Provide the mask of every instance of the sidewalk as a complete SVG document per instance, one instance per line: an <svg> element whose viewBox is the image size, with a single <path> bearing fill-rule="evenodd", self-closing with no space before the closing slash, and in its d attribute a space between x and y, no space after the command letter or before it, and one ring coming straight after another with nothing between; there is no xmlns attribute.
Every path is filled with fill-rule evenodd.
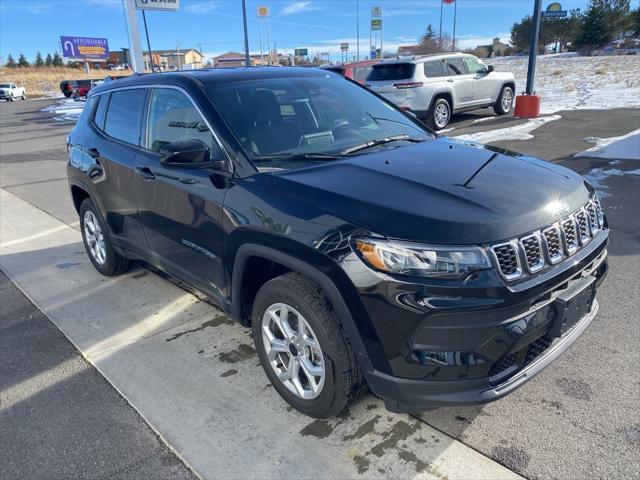
<svg viewBox="0 0 640 480"><path fill-rule="evenodd" d="M45 315L32 304L4 274L0 271L0 389L2 393L0 397L0 479L28 478L33 479L102 478L151 478L191 479L195 477L155 434L138 414L91 365L87 363L73 346Z"/></svg>

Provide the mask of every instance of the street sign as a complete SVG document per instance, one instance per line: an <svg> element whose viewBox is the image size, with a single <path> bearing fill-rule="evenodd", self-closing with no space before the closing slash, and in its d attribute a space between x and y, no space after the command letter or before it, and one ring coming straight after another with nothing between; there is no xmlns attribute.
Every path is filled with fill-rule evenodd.
<svg viewBox="0 0 640 480"><path fill-rule="evenodd" d="M180 0L135 0L136 10L152 10L171 11L175 11L179 10Z"/></svg>
<svg viewBox="0 0 640 480"><path fill-rule="evenodd" d="M340 49L343 51L348 51L349 48L349 44L347 43L341 43L340 45Z"/></svg>
<svg viewBox="0 0 640 480"><path fill-rule="evenodd" d="M294 53L296 57L308 56L308 49L306 48L297 48L299 49L295 49Z"/></svg>
<svg viewBox="0 0 640 480"><path fill-rule="evenodd" d="M69 36L61 36L60 40L62 48L63 57L67 58L90 59L107 59L109 56L109 52L108 43L106 38L75 37Z"/></svg>
<svg viewBox="0 0 640 480"><path fill-rule="evenodd" d="M542 17L553 18L559 18L566 17L568 13L566 10L562 10L561 4L557 2L553 2L547 7L546 11L542 12Z"/></svg>
<svg viewBox="0 0 640 480"><path fill-rule="evenodd" d="M374 18L381 18L382 14L382 8L378 6L373 6L371 10L371 17Z"/></svg>
<svg viewBox="0 0 640 480"><path fill-rule="evenodd" d="M270 10L268 6L258 6L257 11L257 16L260 17L269 17L270 15Z"/></svg>
<svg viewBox="0 0 640 480"><path fill-rule="evenodd" d="M371 30L382 30L382 19L371 19Z"/></svg>

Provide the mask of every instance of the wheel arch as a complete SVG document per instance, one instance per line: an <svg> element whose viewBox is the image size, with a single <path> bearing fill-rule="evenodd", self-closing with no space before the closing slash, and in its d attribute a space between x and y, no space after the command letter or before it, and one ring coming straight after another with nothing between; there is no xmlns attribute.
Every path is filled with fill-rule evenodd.
<svg viewBox="0 0 640 480"><path fill-rule="evenodd" d="M243 309L243 288L245 277L249 271L246 267L251 262L272 262L283 272L296 272L306 276L320 287L326 295L331 305L336 312L341 325L355 352L361 367L366 372L372 371L374 367L373 362L384 365L375 365L375 368L389 371L389 365L381 350L381 346L374 329L363 305L357 305L361 301L351 297L357 294L353 285L348 286L348 278L341 279L339 273L330 271L325 268L330 260L323 265L323 271L306 261L284 252L266 246L250 243L244 243L238 248L233 265L231 284L231 299L230 312L234 317L239 319L243 325L247 325L246 313ZM367 344L362 340L367 337ZM345 294L348 298L349 304L345 299Z"/></svg>

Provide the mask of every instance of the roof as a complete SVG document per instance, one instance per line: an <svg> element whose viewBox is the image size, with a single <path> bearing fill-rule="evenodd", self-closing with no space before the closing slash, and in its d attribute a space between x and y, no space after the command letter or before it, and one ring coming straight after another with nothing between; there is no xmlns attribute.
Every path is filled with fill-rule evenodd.
<svg viewBox="0 0 640 480"><path fill-rule="evenodd" d="M442 52L444 53L439 53L420 55L409 56L400 58L384 60L377 65L382 65L404 63L409 63L418 62L424 60L432 59L443 58L454 56L462 56L466 54L459 52Z"/></svg>
<svg viewBox="0 0 640 480"><path fill-rule="evenodd" d="M327 75L327 71L315 68L293 67L229 67L225 68L215 68L147 74L134 74L124 78L102 84L94 89L96 94L114 89L130 86L140 86L152 84L160 84L186 86L219 84L247 80L294 77L310 77Z"/></svg>
<svg viewBox="0 0 640 480"><path fill-rule="evenodd" d="M151 52L155 54L166 55L177 55L177 52L178 53L176 49L169 49L167 50L154 50ZM198 49L194 48L180 48L179 51L180 55L183 55L191 51L196 51L198 54L202 56L202 54Z"/></svg>

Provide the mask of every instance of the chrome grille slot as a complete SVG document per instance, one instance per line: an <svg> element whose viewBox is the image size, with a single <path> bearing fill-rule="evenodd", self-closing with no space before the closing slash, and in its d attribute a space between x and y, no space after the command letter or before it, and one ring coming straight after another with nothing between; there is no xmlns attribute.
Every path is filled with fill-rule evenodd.
<svg viewBox="0 0 640 480"><path fill-rule="evenodd" d="M591 201L586 205L586 210L589 218L589 222L591 231L591 235L594 236L600 229L600 224L598 211L595 202Z"/></svg>
<svg viewBox="0 0 640 480"><path fill-rule="evenodd" d="M522 273L519 257L516 244L510 242L503 244L493 246L491 250L493 253L501 274L508 280L513 280L520 277Z"/></svg>
<svg viewBox="0 0 640 480"><path fill-rule="evenodd" d="M574 214L574 218L576 223L577 231L580 242L581 245L585 245L591 239L590 234L589 221L586 213L583 208Z"/></svg>
<svg viewBox="0 0 640 480"><path fill-rule="evenodd" d="M600 199L597 195L593 197L593 204L595 205L597 213L598 219L598 224L600 228L602 228L604 224L604 215Z"/></svg>
<svg viewBox="0 0 640 480"><path fill-rule="evenodd" d="M542 237L544 241L549 262L552 264L558 263L564 256L562 247L560 230L558 226L555 225L546 229L542 233Z"/></svg>
<svg viewBox="0 0 640 480"><path fill-rule="evenodd" d="M572 217L564 219L561 223L561 227L563 235L566 252L570 255L576 252L578 248L578 243L576 227L575 223Z"/></svg>
<svg viewBox="0 0 640 480"><path fill-rule="evenodd" d="M525 256L527 269L530 273L534 273L544 268L545 263L543 254L542 252L540 239L537 233L521 238L520 244Z"/></svg>

